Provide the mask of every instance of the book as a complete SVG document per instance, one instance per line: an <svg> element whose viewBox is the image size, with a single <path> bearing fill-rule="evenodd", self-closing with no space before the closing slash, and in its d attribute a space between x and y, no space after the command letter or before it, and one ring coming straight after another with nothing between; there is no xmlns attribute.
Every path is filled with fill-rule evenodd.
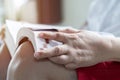
<svg viewBox="0 0 120 80"><path fill-rule="evenodd" d="M38 34L40 34L40 32L45 31L57 31L58 29L62 29L62 28L50 25L34 24L32 24L24 22L20 22L8 20L6 21L5 32L5 39L6 45L7 45L10 52L11 56L13 56L18 46L27 39L30 41L31 41L32 45L33 45L34 51L39 51L41 49L46 48L50 48L54 46L60 45L63 43L54 40L50 40L48 44L46 41L47 40L38 37Z"/></svg>

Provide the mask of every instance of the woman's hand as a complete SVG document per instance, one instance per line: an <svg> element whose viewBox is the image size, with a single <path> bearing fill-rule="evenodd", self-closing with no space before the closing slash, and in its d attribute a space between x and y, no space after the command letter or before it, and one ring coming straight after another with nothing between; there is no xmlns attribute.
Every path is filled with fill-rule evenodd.
<svg viewBox="0 0 120 80"><path fill-rule="evenodd" d="M49 49L41 50L38 52L37 52L34 54L35 58L40 59L44 58L48 58L55 63L59 64L63 64L66 68L73 69L75 69L81 67L86 67L94 65L100 62L107 61L109 61L113 59L113 56L111 52L112 46L111 39L109 39L109 37L102 36L94 32L82 30L77 31L79 30L69 29L64 29L66 30L61 30L58 32L43 32L38 35L42 38L53 40L55 40L63 43L63 45L59 45L55 47Z"/></svg>

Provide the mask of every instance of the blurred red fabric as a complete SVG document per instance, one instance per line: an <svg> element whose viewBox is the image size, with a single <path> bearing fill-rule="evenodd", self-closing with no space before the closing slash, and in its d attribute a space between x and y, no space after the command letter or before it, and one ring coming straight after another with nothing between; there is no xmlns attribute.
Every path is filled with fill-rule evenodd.
<svg viewBox="0 0 120 80"><path fill-rule="evenodd" d="M120 80L120 63L118 62L103 62L105 63L100 63L94 66L81 68L76 69L78 80Z"/></svg>

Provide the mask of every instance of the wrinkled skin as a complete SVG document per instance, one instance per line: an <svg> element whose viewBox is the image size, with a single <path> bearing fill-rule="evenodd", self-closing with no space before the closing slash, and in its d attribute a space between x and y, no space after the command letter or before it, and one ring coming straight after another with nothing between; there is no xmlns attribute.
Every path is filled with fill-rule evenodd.
<svg viewBox="0 0 120 80"><path fill-rule="evenodd" d="M37 52L34 54L35 58L39 60L39 59L48 58L53 62L58 64L62 64L67 68L71 69L75 69L81 67L85 67L92 66L98 63L106 61L114 61L114 58L115 54L112 54L115 52L113 48L113 37L103 36L95 32L84 30L65 29L65 30L57 32L43 32L39 34L39 37L50 40L55 40L63 43L63 45L59 45L54 47L43 50L41 50L38 52Z"/></svg>

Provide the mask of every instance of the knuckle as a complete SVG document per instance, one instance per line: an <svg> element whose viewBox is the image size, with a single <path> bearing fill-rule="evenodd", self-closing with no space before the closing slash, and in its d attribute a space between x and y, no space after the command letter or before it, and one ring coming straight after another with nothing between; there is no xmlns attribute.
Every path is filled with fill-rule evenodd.
<svg viewBox="0 0 120 80"><path fill-rule="evenodd" d="M61 35L58 31L56 34L56 38L60 38Z"/></svg>
<svg viewBox="0 0 120 80"><path fill-rule="evenodd" d="M55 52L54 50L55 54L59 54L60 53L60 49L57 45L55 48Z"/></svg>
<svg viewBox="0 0 120 80"><path fill-rule="evenodd" d="M83 62L83 58L81 57L84 57L84 54L76 53L77 55L76 54L73 61L75 62L73 63L80 64Z"/></svg>
<svg viewBox="0 0 120 80"><path fill-rule="evenodd" d="M83 39L84 38L84 34L82 33L80 33L79 36L79 38Z"/></svg>
<svg viewBox="0 0 120 80"><path fill-rule="evenodd" d="M72 34L70 34L68 38L69 39L74 40L78 39L78 35Z"/></svg>
<svg viewBox="0 0 120 80"><path fill-rule="evenodd" d="M67 38L65 37L68 37L63 34L65 33L61 33L57 32L56 35L56 39L58 39L64 41L62 40L67 40Z"/></svg>
<svg viewBox="0 0 120 80"><path fill-rule="evenodd" d="M81 30L78 34L79 37L82 38L86 35L86 31L85 30Z"/></svg>
<svg viewBox="0 0 120 80"><path fill-rule="evenodd" d="M69 32L74 32L76 30L72 28L66 28L66 31Z"/></svg>
<svg viewBox="0 0 120 80"><path fill-rule="evenodd" d="M71 61L68 57L68 55L66 59L66 56L62 55L59 57L59 61L60 60L62 64L65 64Z"/></svg>
<svg viewBox="0 0 120 80"><path fill-rule="evenodd" d="M80 51L82 50L76 52L76 53L78 57L85 57L86 56L84 51Z"/></svg>
<svg viewBox="0 0 120 80"><path fill-rule="evenodd" d="M71 29L69 28L64 29L67 31L71 31Z"/></svg>

